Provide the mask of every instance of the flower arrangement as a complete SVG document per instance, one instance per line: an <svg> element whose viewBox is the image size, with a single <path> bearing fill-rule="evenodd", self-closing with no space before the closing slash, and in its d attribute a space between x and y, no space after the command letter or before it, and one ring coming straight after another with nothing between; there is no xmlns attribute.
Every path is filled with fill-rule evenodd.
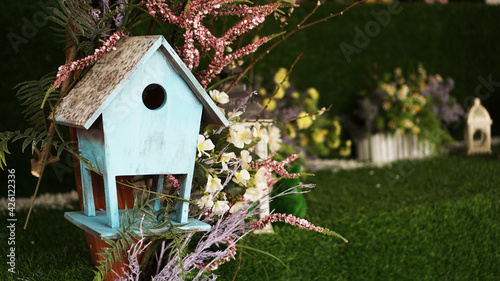
<svg viewBox="0 0 500 281"><path fill-rule="evenodd" d="M66 62L55 76L47 75L39 81L29 81L19 85L18 98L29 107L28 117L34 127L23 131L0 132L0 168L5 165L5 153L9 153L8 143L24 138L23 149L29 145L39 156L32 160L32 174L40 177L33 197L35 198L45 168L48 164L57 162L62 152L70 153L85 164L90 164L75 148L72 140L66 140L55 123L46 119L57 107L59 102L90 67L116 48L116 44L120 38L131 35L139 26L149 23L149 35L159 26L186 64L217 104L228 103L228 95L221 91L224 78L218 76L224 67L247 64L244 71L232 82L237 83L253 65L279 43L295 32L341 14L362 1L357 2L342 11L312 22L306 22L324 2L319 1L314 9L296 26L283 36L287 19L297 6L294 1L269 1L262 5L245 1L223 0L204 0L181 1L154 0L82 1L60 1L52 19L58 26L54 31L69 40ZM245 108L246 99L236 110L227 113L232 125L226 128L207 126L201 128L197 146L197 155L193 188L199 195L191 201L190 216L211 224L212 228L201 237L172 225L166 233L154 233L145 226L154 228L170 223L168 214L174 209L179 189L179 179L167 174L167 183L173 187L173 193L149 199L152 192L147 187L129 183L125 185L142 191L143 198L136 198L131 209L127 210L120 233L121 238L116 241L106 240L110 247L104 248L94 280L100 280L113 270L112 266L122 259L120 255L125 254L128 269L121 278L128 281L151 277L155 280L181 280L187 278L194 280L213 280L217 277L210 271L235 257L236 243L251 231L263 228L267 224L279 221L346 240L337 233L287 214L271 214L261 220L254 220L259 213L261 200L280 179L298 178L301 174L288 172L288 165L299 157L295 153L278 161L273 152L265 159L259 159L254 150L257 143L262 141L275 153L283 145L277 126L257 122L250 126L242 124L238 117ZM326 142L329 148L339 148L340 126L337 121L330 121L331 130L314 127L316 117L324 113L326 109L317 110L318 92L310 88L306 93L305 102L295 116L295 134L305 134L300 139L303 145ZM275 15L281 29L276 35L261 36L242 47L240 37L262 24L271 13ZM270 198L308 191L313 185L301 184ZM213 23L228 17L237 18L236 24L228 28ZM274 39L274 43L252 61L247 56ZM165 208L153 214L150 206L160 198L166 201ZM302 96L290 92L298 101ZM196 245L194 250L188 247L192 242ZM229 78L236 78L233 72ZM151 264L145 268L142 264Z"/></svg>
<svg viewBox="0 0 500 281"><path fill-rule="evenodd" d="M378 82L378 87L372 94L359 100L359 107L356 115L363 120L365 133L382 132L388 132L399 135L410 134L417 135L436 144L440 144L445 141L452 141L452 138L446 130L446 127L457 121L464 113L463 109L449 93L454 87L454 81L450 78L443 79L439 74L428 75L426 70L420 64L416 73L412 73L408 77L404 76L401 68L396 68L393 74L386 74L382 80Z"/></svg>
<svg viewBox="0 0 500 281"><path fill-rule="evenodd" d="M277 71L271 74L272 79L268 86L264 87L260 87L258 91L262 106L266 109L266 113L275 120L282 132L282 138L284 143L283 148L283 152L299 151L309 156L331 156L337 151L340 156L345 157L350 155L351 140L346 141L342 147L341 135L342 129L338 118L331 118L327 112L331 109L323 107L320 109L318 105L320 94L316 89L311 87L306 90L301 92L297 90L294 83L289 80L289 71L285 68L279 68Z"/></svg>

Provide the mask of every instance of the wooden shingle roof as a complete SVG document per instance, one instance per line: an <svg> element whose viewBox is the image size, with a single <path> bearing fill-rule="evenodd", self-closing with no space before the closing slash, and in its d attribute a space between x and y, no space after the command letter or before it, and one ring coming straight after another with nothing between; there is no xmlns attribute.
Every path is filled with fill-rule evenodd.
<svg viewBox="0 0 500 281"><path fill-rule="evenodd" d="M154 52L160 50L203 105L202 122L224 126L229 126L228 121L170 45L160 34L155 36L139 36L123 38L116 44L116 50L112 51L102 60L95 64L59 104L55 111L55 119L56 123L84 129L88 129L102 113L115 97L127 84L134 75Z"/></svg>

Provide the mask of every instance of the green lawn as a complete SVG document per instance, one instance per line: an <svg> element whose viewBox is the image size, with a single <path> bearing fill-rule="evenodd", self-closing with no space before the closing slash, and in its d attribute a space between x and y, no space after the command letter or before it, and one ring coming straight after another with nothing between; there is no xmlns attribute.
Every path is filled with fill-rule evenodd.
<svg viewBox="0 0 500 281"><path fill-rule="evenodd" d="M365 168L334 173L321 171L303 181L316 183L317 187L306 197L308 208L307 219L315 224L333 229L348 239L350 243L316 233L284 226L275 228L276 235L252 235L247 245L270 253L280 259L286 266L267 256L253 251L246 251L236 280L498 280L500 256L500 226L499 222L500 176L499 148L492 155L468 157L460 153L421 161L399 162L384 168ZM18 219L16 237L16 266L20 274L12 275L7 272L6 255L8 251L6 228L1 231L2 242L0 249L3 254L0 269L0 280L89 280L93 277L90 259L83 233L64 219L62 211L48 211L39 209L34 213L28 231L22 230L25 214L20 212L16 214ZM221 275L220 280L231 280L238 262L232 262L221 267L216 273ZM0 219L5 222L7 218L3 214Z"/></svg>
<svg viewBox="0 0 500 281"><path fill-rule="evenodd" d="M277 235L254 236L249 240L249 245L269 252L287 264L290 270L272 259L262 255L249 252L244 259L236 280L499 280L500 272L500 225L499 221L500 177L500 159L495 155L468 157L460 155L441 157L423 161L400 162L386 168L365 168L349 171L343 171L333 174L327 171L317 172L316 176L308 179L318 184L316 189L306 196L308 207L308 218L312 223L334 229L349 240L348 245L337 239L289 227L275 228ZM236 264L229 264L217 272L223 276L222 280L231 280ZM387 183L386 176L392 179L401 170L399 181L392 186Z"/></svg>

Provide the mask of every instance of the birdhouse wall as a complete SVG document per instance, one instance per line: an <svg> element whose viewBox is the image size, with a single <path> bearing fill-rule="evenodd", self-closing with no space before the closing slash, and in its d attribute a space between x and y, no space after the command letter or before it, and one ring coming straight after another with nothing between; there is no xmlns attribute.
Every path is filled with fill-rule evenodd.
<svg viewBox="0 0 500 281"><path fill-rule="evenodd" d="M102 120L100 117L88 130L82 129L77 129L79 149L81 156L85 158L91 162L93 166L101 172L104 170L105 166L104 138L102 126Z"/></svg>
<svg viewBox="0 0 500 281"><path fill-rule="evenodd" d="M160 47L134 74L127 84L110 104L102 113L105 144L106 162L108 173L116 175L175 174L192 173L196 156L197 138L200 126L203 107L179 74L169 65ZM142 99L144 89L150 84L158 84L165 90L166 96L164 104L156 109L148 109Z"/></svg>

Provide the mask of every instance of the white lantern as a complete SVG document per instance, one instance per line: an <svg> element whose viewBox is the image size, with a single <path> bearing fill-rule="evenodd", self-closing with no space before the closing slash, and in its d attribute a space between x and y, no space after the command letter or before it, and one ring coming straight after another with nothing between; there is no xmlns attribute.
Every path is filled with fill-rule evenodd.
<svg viewBox="0 0 500 281"><path fill-rule="evenodd" d="M468 154L487 153L491 153L491 127L492 121L489 114L487 110L482 106L479 98L475 98L473 106L469 110L466 116L467 124L465 132L465 140L468 148L467 152Z"/></svg>

